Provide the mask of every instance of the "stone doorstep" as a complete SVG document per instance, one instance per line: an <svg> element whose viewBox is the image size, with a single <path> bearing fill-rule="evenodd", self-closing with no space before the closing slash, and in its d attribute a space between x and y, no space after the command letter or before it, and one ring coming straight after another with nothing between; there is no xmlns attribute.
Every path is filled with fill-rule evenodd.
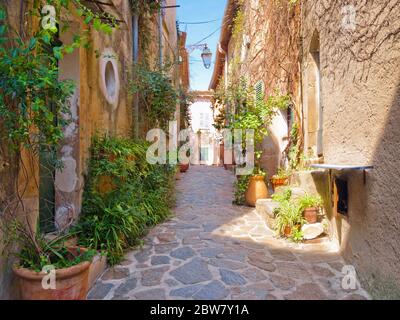
<svg viewBox="0 0 400 320"><path fill-rule="evenodd" d="M100 254L97 254L94 258L92 263L89 269L89 291L92 289L95 284L95 283L105 271L107 268L107 257Z"/></svg>

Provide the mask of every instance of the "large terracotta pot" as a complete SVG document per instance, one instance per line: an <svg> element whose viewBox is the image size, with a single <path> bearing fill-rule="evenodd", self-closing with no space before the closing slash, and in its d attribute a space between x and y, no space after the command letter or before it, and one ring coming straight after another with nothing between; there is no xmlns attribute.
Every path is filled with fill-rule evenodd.
<svg viewBox="0 0 400 320"><path fill-rule="evenodd" d="M246 191L245 196L246 201L247 205L254 207L255 207L257 200L261 199L265 199L269 197L267 185L264 180L264 176L254 176L250 177L249 185Z"/></svg>
<svg viewBox="0 0 400 320"><path fill-rule="evenodd" d="M68 268L56 270L56 289L44 289L42 286L42 280L47 274L40 272L40 273L24 268L13 267L13 271L17 277L18 282L19 282L20 296L22 300L85 300L89 289L89 269L92 262L86 261ZM70 248L71 252L76 251L76 248Z"/></svg>
<svg viewBox="0 0 400 320"><path fill-rule="evenodd" d="M318 219L318 217L319 209L315 207L311 207L313 208L306 208L303 213L303 215L308 224L312 224L317 223Z"/></svg>

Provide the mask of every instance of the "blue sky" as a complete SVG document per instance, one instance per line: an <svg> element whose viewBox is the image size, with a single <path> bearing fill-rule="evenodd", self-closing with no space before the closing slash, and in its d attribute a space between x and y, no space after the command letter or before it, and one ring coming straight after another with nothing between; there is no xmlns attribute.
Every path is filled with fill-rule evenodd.
<svg viewBox="0 0 400 320"><path fill-rule="evenodd" d="M177 8L177 19L181 22L201 22L219 19L215 22L204 24L181 24L180 27L181 31L186 31L188 34L187 45L195 44L221 27L226 3L226 0L177 0L177 4L182 7ZM213 54L213 63L209 70L204 68L201 58L201 50L195 50L190 55L190 78L192 90L207 90L210 82L213 70L217 45L221 31L219 30L208 39L203 41L202 43L207 43Z"/></svg>

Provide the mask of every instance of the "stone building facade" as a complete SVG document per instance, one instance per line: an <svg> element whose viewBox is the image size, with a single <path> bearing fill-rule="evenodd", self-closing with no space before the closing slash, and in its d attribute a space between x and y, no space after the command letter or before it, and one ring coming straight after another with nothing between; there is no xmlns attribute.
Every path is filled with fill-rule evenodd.
<svg viewBox="0 0 400 320"><path fill-rule="evenodd" d="M244 1L229 0L227 6L217 53L216 64L211 82L210 89L216 90L221 81L225 82L225 86L241 77L246 79L247 84L262 92L267 97L277 91L284 93L288 92L295 93L293 97L296 106L298 106L300 97L299 66L298 62L300 51L298 44L300 20L300 11L298 6L292 7L286 1L282 1L278 4L274 1L262 1L256 0ZM275 116L269 129L269 136L264 140L262 165L272 177L284 163L284 152L288 144L292 115L283 109Z"/></svg>
<svg viewBox="0 0 400 320"><path fill-rule="evenodd" d="M319 193L324 199L331 237L336 240L345 259L356 268L357 274L364 286L376 297L400 296L400 281L398 269L400 265L399 207L397 178L400 174L399 145L400 100L399 96L400 66L400 0L370 1L302 0L293 5L285 1L228 1L213 78L209 88L214 89L234 73L229 68L229 60L235 59L235 47L240 47L239 70L236 76L246 74L252 86L262 79L266 95L277 88L290 94L294 103L295 119L300 125L302 153L308 163L323 163L328 168L297 173L291 181L311 192ZM278 115L271 128L271 137L265 141L264 163L270 174L274 172L284 149L288 124L285 115ZM233 28L238 10L243 14L243 37L235 38ZM346 166L351 169L336 170L337 166ZM362 170L362 166L373 166L373 169Z"/></svg>
<svg viewBox="0 0 400 320"><path fill-rule="evenodd" d="M59 79L74 80L75 90L70 102L70 123L64 130L64 139L60 148L60 154L65 168L53 171L54 179L43 179L41 168L41 158L22 150L20 162L10 153L4 140L0 138L0 212L9 201L19 192L22 196L25 214L29 216L33 226L42 218L41 192L43 187L52 194L54 206L51 210L50 229L61 229L77 219L80 213L85 174L90 153L91 138L96 134L106 134L120 136L131 136L134 124L134 97L128 93L128 85L134 50L133 36L135 32L129 0L108 0L96 6L93 1L83 1L88 7L112 14L118 21L118 27L109 35L90 29L89 35L91 44L90 48L79 47L73 53L65 55L59 64ZM163 59L176 55L178 51L178 34L176 26L176 8L166 9L160 20L155 16L153 28L161 31L162 41L158 42L159 34L151 40L151 45L158 49L161 42ZM31 1L6 1L5 6L7 10L8 24L21 34L33 32L38 24L28 19L26 13L31 6ZM12 284L11 262L3 253L0 257L0 299L15 297ZM87 27L77 15L61 13L60 24L68 22L70 26L67 32L61 34L59 40L64 43L71 43L74 32ZM180 70L176 64L171 70L172 83L179 84ZM165 5L175 5L175 0L168 0ZM157 21L163 21L161 30L157 28ZM156 55L152 59L159 59ZM139 42L141 37L139 32Z"/></svg>
<svg viewBox="0 0 400 320"><path fill-rule="evenodd" d="M301 40L302 46L302 81L305 147L322 156L325 164L356 165L372 165L374 169L366 171L345 170L333 173L348 184L348 211L345 215L333 213L331 220L333 229L345 259L354 265L363 283L376 297L399 296L400 276L398 270L400 266L399 200L397 195L400 190L395 180L400 175L398 151L400 146L400 130L398 124L400 120L400 20L400 1L364 1L303 1L302 8ZM332 189L328 183L324 189Z"/></svg>

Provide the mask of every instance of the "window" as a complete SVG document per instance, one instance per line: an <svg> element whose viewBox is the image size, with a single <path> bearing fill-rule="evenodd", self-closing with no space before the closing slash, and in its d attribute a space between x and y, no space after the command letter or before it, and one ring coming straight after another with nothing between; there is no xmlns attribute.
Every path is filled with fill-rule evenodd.
<svg viewBox="0 0 400 320"><path fill-rule="evenodd" d="M200 113L200 128L203 129L209 129L210 125L210 114L208 113Z"/></svg>

